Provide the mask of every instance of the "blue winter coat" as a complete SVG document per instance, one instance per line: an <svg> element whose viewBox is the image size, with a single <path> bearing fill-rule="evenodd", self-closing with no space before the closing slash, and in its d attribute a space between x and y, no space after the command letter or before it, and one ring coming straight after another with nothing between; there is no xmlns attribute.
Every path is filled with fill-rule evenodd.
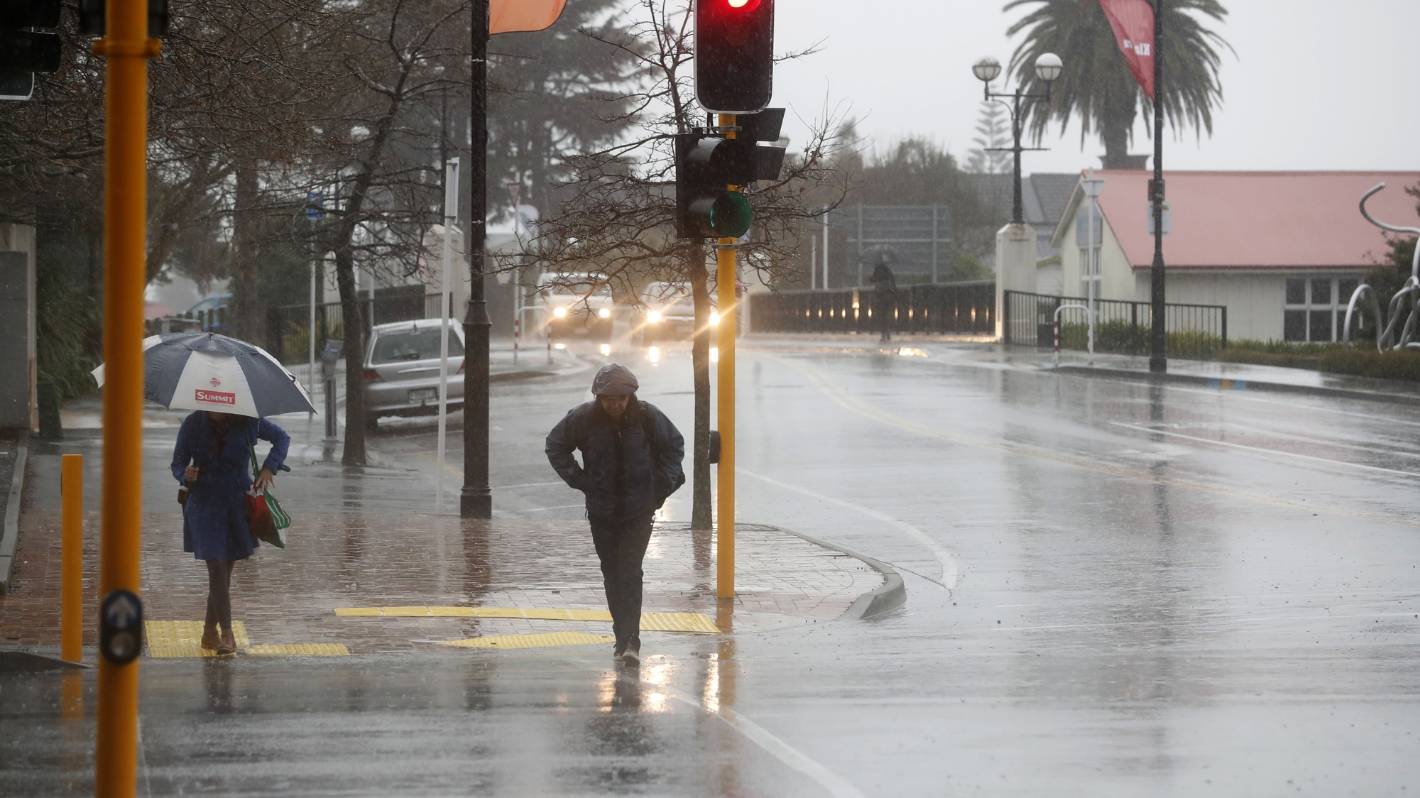
<svg viewBox="0 0 1420 798"><path fill-rule="evenodd" d="M192 464L202 470L200 476L188 486L189 494L184 509L184 550L203 560L234 560L248 558L257 547L248 525L244 498L252 483L250 447L260 438L272 444L261 466L275 474L281 468L287 455L290 438L277 424L264 419L231 417L219 449L218 431L205 411L195 411L185 419L179 431L171 465L172 474L182 484L187 465Z"/></svg>
<svg viewBox="0 0 1420 798"><path fill-rule="evenodd" d="M630 519L651 514L684 482L683 468L684 440L672 422L658 409L647 402L633 401L619 421L613 421L595 400L572 409L546 437L545 452L553 468L569 486L585 493L588 516L612 520ZM583 460L580 466L571 454L579 449Z"/></svg>

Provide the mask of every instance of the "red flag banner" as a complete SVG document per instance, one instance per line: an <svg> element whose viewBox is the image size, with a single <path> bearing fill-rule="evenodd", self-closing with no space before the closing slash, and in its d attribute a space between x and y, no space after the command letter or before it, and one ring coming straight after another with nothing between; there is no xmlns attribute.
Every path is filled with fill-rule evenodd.
<svg viewBox="0 0 1420 798"><path fill-rule="evenodd" d="M489 13L490 26L489 34L494 35L499 33L543 30L551 26L560 16L565 5L565 0L490 0Z"/></svg>
<svg viewBox="0 0 1420 798"><path fill-rule="evenodd" d="M1150 99L1154 98L1154 12L1151 3L1146 0L1100 0L1100 4L1118 41L1124 58L1131 72Z"/></svg>

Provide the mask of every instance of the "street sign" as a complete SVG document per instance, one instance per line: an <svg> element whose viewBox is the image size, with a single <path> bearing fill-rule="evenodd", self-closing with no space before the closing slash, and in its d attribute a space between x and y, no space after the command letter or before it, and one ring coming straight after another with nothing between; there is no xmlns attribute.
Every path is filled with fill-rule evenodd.
<svg viewBox="0 0 1420 798"><path fill-rule="evenodd" d="M310 221L318 221L323 215L323 196L318 192L308 192L305 213L306 218Z"/></svg>

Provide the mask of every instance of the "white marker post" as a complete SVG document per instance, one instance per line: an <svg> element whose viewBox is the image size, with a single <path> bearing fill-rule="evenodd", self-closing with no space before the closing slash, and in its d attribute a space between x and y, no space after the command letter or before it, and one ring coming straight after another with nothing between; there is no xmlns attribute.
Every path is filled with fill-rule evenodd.
<svg viewBox="0 0 1420 798"><path fill-rule="evenodd" d="M1087 288L1088 352L1092 362L1095 345L1096 319L1095 308L1096 282L1098 278L1098 264L1099 256L1096 250L1099 245L1096 232L1098 216L1098 197L1103 181L1094 178L1088 170L1082 184L1088 201L1087 216L1088 235L1086 273L1088 277Z"/></svg>
<svg viewBox="0 0 1420 798"><path fill-rule="evenodd" d="M450 158L445 165L445 207L443 223L440 298L440 353L438 431L436 477L436 512L441 512L443 507L443 476L446 454L447 395L448 391L448 340L450 329L450 280L451 238L453 226L457 219L458 197L458 178L459 158Z"/></svg>

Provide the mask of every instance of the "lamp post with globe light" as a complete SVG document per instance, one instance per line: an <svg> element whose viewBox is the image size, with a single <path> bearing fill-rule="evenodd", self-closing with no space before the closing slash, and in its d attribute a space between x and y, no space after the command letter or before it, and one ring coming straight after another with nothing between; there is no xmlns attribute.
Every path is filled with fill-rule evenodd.
<svg viewBox="0 0 1420 798"><path fill-rule="evenodd" d="M1023 108L1034 102L1050 102L1052 84L1060 75L1063 69L1063 61L1054 53L1044 53L1036 59L1034 66L1036 76L1046 86L1045 93L1025 93L1023 85L1019 85L1014 93L992 93L990 85L1002 72L1002 66L997 59L990 57L983 58L973 65L973 74L984 83L985 100L1002 102L1011 113L1013 144L1011 148L993 148L988 151L1006 151L1014 153L1012 224L1023 224L1021 153L1025 151L1044 151L1039 147L1022 147Z"/></svg>

